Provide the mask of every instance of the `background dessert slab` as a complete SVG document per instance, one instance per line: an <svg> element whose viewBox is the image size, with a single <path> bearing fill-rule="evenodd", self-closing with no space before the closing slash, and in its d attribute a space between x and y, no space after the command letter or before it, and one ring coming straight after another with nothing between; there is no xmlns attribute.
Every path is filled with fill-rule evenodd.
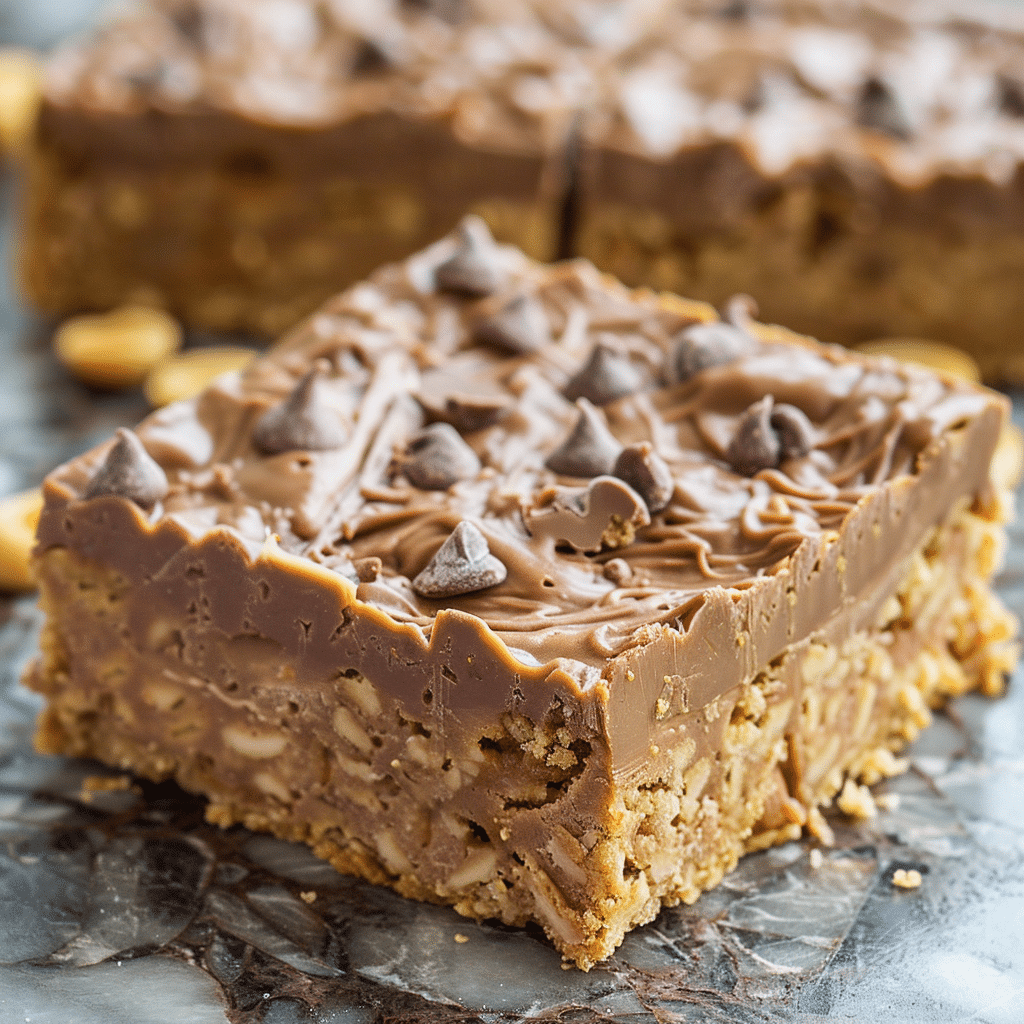
<svg viewBox="0 0 1024 1024"><path fill-rule="evenodd" d="M30 181L23 276L30 295L45 309L66 312L144 299L163 304L196 325L273 335L384 260L398 259L448 230L466 210L482 214L500 236L540 258L579 253L631 284L649 284L719 304L738 290L754 294L765 318L846 345L884 335L933 337L973 351L988 379L1020 379L1024 372L1016 326L1024 315L1018 282L1024 272L1024 79L1024 22L996 4L970 11L952 4L825 3L820 0L661 0L603 3L379 3L373 23L339 0L326 14L304 0L259 7L222 0L160 0L161 15L130 21L53 59Z"/></svg>

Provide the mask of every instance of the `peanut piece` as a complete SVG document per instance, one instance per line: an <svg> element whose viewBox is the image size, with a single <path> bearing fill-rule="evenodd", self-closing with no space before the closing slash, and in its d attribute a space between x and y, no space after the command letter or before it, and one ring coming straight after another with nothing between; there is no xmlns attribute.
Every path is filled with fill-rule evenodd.
<svg viewBox="0 0 1024 1024"><path fill-rule="evenodd" d="M41 96L41 71L38 58L30 53L18 50L2 50L0 54L0 145L5 151L18 156L25 152L34 129Z"/></svg>
<svg viewBox="0 0 1024 1024"><path fill-rule="evenodd" d="M922 366L977 383L981 378L979 367L971 357L957 348L933 341L909 338L883 338L863 343L856 348L864 354L880 356L885 355L900 361Z"/></svg>
<svg viewBox="0 0 1024 1024"><path fill-rule="evenodd" d="M923 881L921 873L914 869L896 869L892 877L892 885L904 889L915 889L920 887Z"/></svg>
<svg viewBox="0 0 1024 1024"><path fill-rule="evenodd" d="M993 457L992 470L992 478L1000 486L1008 490L1015 490L1021 481L1024 470L1024 431L1014 423L1007 423L1002 432Z"/></svg>
<svg viewBox="0 0 1024 1024"><path fill-rule="evenodd" d="M55 345L58 358L73 375L88 385L107 390L121 390L141 385L154 365L177 350L181 344L181 330L176 321L163 311L143 306L125 306L106 314L77 316L67 320L56 333Z"/></svg>
<svg viewBox="0 0 1024 1024"><path fill-rule="evenodd" d="M165 358L152 367L144 387L146 397L155 408L197 396L216 378L225 373L244 369L256 354L255 350L241 347L224 346L192 350Z"/></svg>
<svg viewBox="0 0 1024 1024"><path fill-rule="evenodd" d="M36 528L43 503L41 491L37 488L32 490L4 498L0 502L0 591L23 592L34 590L36 585L30 570L30 553L33 547Z"/></svg>

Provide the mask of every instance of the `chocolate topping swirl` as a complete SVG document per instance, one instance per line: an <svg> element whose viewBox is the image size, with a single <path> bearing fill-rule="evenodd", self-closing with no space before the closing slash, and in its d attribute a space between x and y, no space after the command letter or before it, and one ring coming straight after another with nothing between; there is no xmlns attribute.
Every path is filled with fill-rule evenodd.
<svg viewBox="0 0 1024 1024"><path fill-rule="evenodd" d="M505 643L542 663L564 658L597 669L656 625L685 629L697 606L720 587L743 591L782 569L799 550L812 552L887 481L918 474L928 452L959 423L993 415L994 400L987 392L914 369L810 344L781 330L749 323L734 358L678 384L663 385L679 337L697 324L719 325L706 305L626 290L580 261L545 268L504 247L495 247L509 295L530 294L551 326L549 343L533 354L511 353L476 338L480 306L432 288L434 270L459 243L450 238L338 298L235 380L221 379L197 401L157 412L138 428L139 438L168 477L158 525L197 539L224 530L259 552L269 531L296 561L359 582L355 595L429 640L443 599L445 608L483 623ZM277 407L317 358L338 368L329 376L314 375L316 393L345 432L344 444L295 458L254 451L252 422ZM599 341L626 355L641 377L638 389L597 408L583 397L573 406L561 391ZM446 436L468 469L475 457L482 467L446 489L422 489L395 467L426 421L444 419L452 426L428 428L428 452L440 435L443 473ZM434 413L453 395L484 399L504 413L470 429ZM91 455L62 468L52 483L72 504L87 491L102 456ZM560 492L575 496L560 513L587 533L548 532L540 515ZM432 571L420 578L464 520L486 538L487 557L467 526ZM47 528L60 534L65 511L56 503ZM602 518L595 510L613 496L624 503ZM752 429L768 454L754 452L745 431Z"/></svg>

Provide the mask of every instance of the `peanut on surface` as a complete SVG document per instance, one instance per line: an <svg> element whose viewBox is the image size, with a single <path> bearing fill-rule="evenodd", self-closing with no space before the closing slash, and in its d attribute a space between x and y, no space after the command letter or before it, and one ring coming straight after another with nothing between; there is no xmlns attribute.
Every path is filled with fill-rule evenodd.
<svg viewBox="0 0 1024 1024"><path fill-rule="evenodd" d="M153 366L179 349L183 338L178 323L164 311L143 306L125 306L105 314L85 315L69 318L57 331L54 342L58 358L71 373L86 384L108 390L120 390L141 385Z"/></svg>
<svg viewBox="0 0 1024 1024"><path fill-rule="evenodd" d="M1014 423L1008 421L1002 432L993 457L992 476L997 483L1009 490L1015 490L1021 482L1024 471L1024 431Z"/></svg>
<svg viewBox="0 0 1024 1024"><path fill-rule="evenodd" d="M43 503L41 490L37 488L0 499L0 592L26 592L35 589L35 583L29 568L30 553L33 547L36 528Z"/></svg>
<svg viewBox="0 0 1024 1024"><path fill-rule="evenodd" d="M224 373L243 369L257 353L250 348L225 346L191 350L165 358L153 367L145 383L145 394L150 403L156 408L178 401L194 397L204 390L214 379Z"/></svg>
<svg viewBox="0 0 1024 1024"><path fill-rule="evenodd" d="M961 350L938 342L921 339L907 338L883 338L863 343L857 347L861 353L876 356L890 356L899 361L919 365L977 383L982 379L977 362Z"/></svg>
<svg viewBox="0 0 1024 1024"><path fill-rule="evenodd" d="M41 71L38 57L30 52L19 50L6 49L0 51L0 149L18 156L26 150L33 131L41 96Z"/></svg>

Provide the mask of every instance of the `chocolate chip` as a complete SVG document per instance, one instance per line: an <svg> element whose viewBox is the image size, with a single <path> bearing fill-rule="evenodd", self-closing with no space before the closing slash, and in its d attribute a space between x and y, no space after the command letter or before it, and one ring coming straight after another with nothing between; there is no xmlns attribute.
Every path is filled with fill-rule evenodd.
<svg viewBox="0 0 1024 1024"><path fill-rule="evenodd" d="M808 454L814 446L814 429L808 417L797 407L783 403L774 406L770 421L779 438L781 462L791 458L799 458Z"/></svg>
<svg viewBox="0 0 1024 1024"><path fill-rule="evenodd" d="M778 467L784 459L802 457L813 447L813 427L804 413L796 407L786 404L775 406L773 396L769 395L748 407L741 420L728 450L728 458L738 472L751 476L765 469Z"/></svg>
<svg viewBox="0 0 1024 1024"><path fill-rule="evenodd" d="M604 548L622 548L633 542L637 528L649 524L650 517L642 497L623 481L610 476L598 476L583 489L553 488L541 495L538 505L524 512L524 520L532 536L546 536L582 552L594 553Z"/></svg>
<svg viewBox="0 0 1024 1024"><path fill-rule="evenodd" d="M354 560L353 567L358 579L361 583L371 583L375 582L381 573L383 566L382 560L378 557L373 556Z"/></svg>
<svg viewBox="0 0 1024 1024"><path fill-rule="evenodd" d="M604 564L602 572L603 576L617 587L622 587L632 579L632 570L630 565L625 559L619 558L613 558Z"/></svg>
<svg viewBox="0 0 1024 1024"><path fill-rule="evenodd" d="M412 582L413 587L421 596L433 599L445 598L477 591L499 584L507 578L507 570L504 564L490 553L486 539L478 528L467 520L463 520L441 546L428 564Z"/></svg>
<svg viewBox="0 0 1024 1024"><path fill-rule="evenodd" d="M467 18L467 5L466 0L401 0L403 6L413 12L420 14L430 14L450 24L458 24Z"/></svg>
<svg viewBox="0 0 1024 1024"><path fill-rule="evenodd" d="M350 69L353 76L358 77L377 75L390 71L402 63L400 52L396 46L387 40L367 37L359 41L353 53Z"/></svg>
<svg viewBox="0 0 1024 1024"><path fill-rule="evenodd" d="M597 405L603 405L637 391L641 383L640 375L627 358L617 352L609 345L599 341L594 347L587 362L567 383L562 392L571 400L584 398Z"/></svg>
<svg viewBox="0 0 1024 1024"><path fill-rule="evenodd" d="M747 20L751 18L754 12L754 4L753 0L728 0L718 11L718 16L723 19L728 20Z"/></svg>
<svg viewBox="0 0 1024 1024"><path fill-rule="evenodd" d="M667 361L666 374L670 383L681 383L690 379L698 373L709 368L726 365L737 360L748 353L754 346L754 339L742 328L720 321L693 325L680 332Z"/></svg>
<svg viewBox="0 0 1024 1024"><path fill-rule="evenodd" d="M576 402L578 413L576 422L567 437L548 457L545 463L547 468L560 475L580 478L593 477L610 473L622 447L609 430L600 412L584 397Z"/></svg>
<svg viewBox="0 0 1024 1024"><path fill-rule="evenodd" d="M905 141L911 138L912 129L905 111L897 96L882 80L872 77L865 83L857 100L856 121L863 127L883 133L893 138Z"/></svg>
<svg viewBox="0 0 1024 1024"><path fill-rule="evenodd" d="M83 495L87 499L103 495L114 495L128 499L146 510L150 510L168 494L168 482L165 472L148 453L138 438L132 431L122 428L117 431L117 439L90 481Z"/></svg>
<svg viewBox="0 0 1024 1024"><path fill-rule="evenodd" d="M550 326L544 308L538 300L529 294L523 293L514 297L497 312L478 323L473 333L475 343L487 345L512 354L523 355L538 351L551 341Z"/></svg>
<svg viewBox="0 0 1024 1024"><path fill-rule="evenodd" d="M176 29L183 37L196 46L202 45L204 39L205 17L203 10L196 0L187 0L187 2L177 4L175 8L168 13L168 17Z"/></svg>
<svg viewBox="0 0 1024 1024"><path fill-rule="evenodd" d="M996 81L996 89L997 103L1000 113L1019 119L1024 119L1024 86L1018 81L1000 73Z"/></svg>
<svg viewBox="0 0 1024 1024"><path fill-rule="evenodd" d="M779 440L771 425L772 395L751 405L743 415L727 452L730 461L738 472L751 476L764 469L777 466L781 450Z"/></svg>
<svg viewBox="0 0 1024 1024"><path fill-rule="evenodd" d="M462 438L456 429L448 423L433 423L418 433L410 440L399 463L401 470L413 485L422 490L445 490L457 481L474 477L480 472L481 465L476 453Z"/></svg>
<svg viewBox="0 0 1024 1024"><path fill-rule="evenodd" d="M257 422L253 431L253 443L267 454L276 454L296 450L317 451L334 449L341 446L347 438L347 432L337 411L332 408L324 392L325 386L322 376L328 365L322 361L306 373L286 400L265 412Z"/></svg>
<svg viewBox="0 0 1024 1024"><path fill-rule="evenodd" d="M456 247L454 252L435 269L435 281L437 288L442 291L464 297L475 298L486 296L498 290L504 282L504 275L499 260L499 252L487 226L481 218L471 215L464 217L456 229Z"/></svg>
<svg viewBox="0 0 1024 1024"><path fill-rule="evenodd" d="M674 479L668 466L649 442L641 442L625 447L617 458L612 471L613 475L629 484L644 500L650 513L662 511L670 503L674 490Z"/></svg>

